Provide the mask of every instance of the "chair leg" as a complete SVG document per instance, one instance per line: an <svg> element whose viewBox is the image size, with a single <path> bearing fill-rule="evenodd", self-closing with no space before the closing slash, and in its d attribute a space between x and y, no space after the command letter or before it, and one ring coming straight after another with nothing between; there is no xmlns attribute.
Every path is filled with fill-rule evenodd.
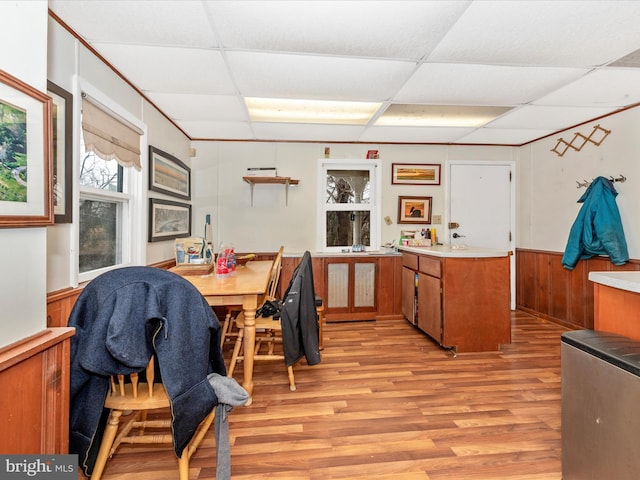
<svg viewBox="0 0 640 480"><path fill-rule="evenodd" d="M116 410L112 410L109 417L103 436L91 478L93 480L100 480L104 470L107 461L110 455L110 452L115 439L122 411Z"/></svg>
<svg viewBox="0 0 640 480"><path fill-rule="evenodd" d="M221 339L220 348L223 349L226 338L230 329L231 317L230 311L226 313L225 319L222 326L221 333Z"/></svg>
<svg viewBox="0 0 640 480"><path fill-rule="evenodd" d="M178 460L179 472L179 480L189 480L189 455L186 447L181 456Z"/></svg>
<svg viewBox="0 0 640 480"><path fill-rule="evenodd" d="M296 388L295 382L293 368L292 366L288 366L287 369L288 376L290 385L290 391L295 391L297 387Z"/></svg>
<svg viewBox="0 0 640 480"><path fill-rule="evenodd" d="M238 359L243 342L244 330L243 328L238 329L238 335L234 347L227 374L228 377L232 377L235 369L236 364L238 361Z"/></svg>
<svg viewBox="0 0 640 480"><path fill-rule="evenodd" d="M323 335L324 313L324 306L320 306L318 307L317 308L317 312L319 331L319 350L323 350L324 349L323 340Z"/></svg>

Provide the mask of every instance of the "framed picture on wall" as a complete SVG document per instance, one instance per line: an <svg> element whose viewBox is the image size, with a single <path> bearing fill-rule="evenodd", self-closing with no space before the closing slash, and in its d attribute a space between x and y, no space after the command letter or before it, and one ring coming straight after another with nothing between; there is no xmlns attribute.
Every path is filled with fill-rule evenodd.
<svg viewBox="0 0 640 480"><path fill-rule="evenodd" d="M410 164L392 163L392 184L405 185L440 185L441 177L441 166L438 164Z"/></svg>
<svg viewBox="0 0 640 480"><path fill-rule="evenodd" d="M52 99L52 144L53 166L53 203L55 223L72 223L72 210L71 206L72 198L72 103L73 99L72 94L48 80L47 85L48 94Z"/></svg>
<svg viewBox="0 0 640 480"><path fill-rule="evenodd" d="M52 162L52 120L51 116L52 102L50 97L0 69L0 227L17 227L53 225Z"/></svg>
<svg viewBox="0 0 640 480"><path fill-rule="evenodd" d="M191 170L187 165L175 157L152 146L149 146L149 189L158 192L188 200L191 198Z"/></svg>
<svg viewBox="0 0 640 480"><path fill-rule="evenodd" d="M191 205L183 203L155 198L149 198L149 212L148 241L152 242L168 240L183 237L189 237L191 234Z"/></svg>
<svg viewBox="0 0 640 480"><path fill-rule="evenodd" d="M432 201L432 197L424 197L400 196L398 202L398 224L431 224Z"/></svg>

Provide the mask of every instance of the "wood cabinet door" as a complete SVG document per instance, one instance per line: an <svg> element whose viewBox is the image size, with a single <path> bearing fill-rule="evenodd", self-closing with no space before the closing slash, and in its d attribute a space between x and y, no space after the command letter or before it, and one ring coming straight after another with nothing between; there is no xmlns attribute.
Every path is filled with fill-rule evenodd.
<svg viewBox="0 0 640 480"><path fill-rule="evenodd" d="M406 267L402 267L402 313L404 316L410 323L415 324L415 312L416 292L415 271Z"/></svg>
<svg viewBox="0 0 640 480"><path fill-rule="evenodd" d="M375 319L377 312L376 282L377 274L377 259L373 257L351 258L325 258L325 312L327 321L338 320L366 320Z"/></svg>
<svg viewBox="0 0 640 480"><path fill-rule="evenodd" d="M418 302L417 325L424 332L440 343L442 343L442 311L441 288L441 279L421 273L419 273L418 284Z"/></svg>

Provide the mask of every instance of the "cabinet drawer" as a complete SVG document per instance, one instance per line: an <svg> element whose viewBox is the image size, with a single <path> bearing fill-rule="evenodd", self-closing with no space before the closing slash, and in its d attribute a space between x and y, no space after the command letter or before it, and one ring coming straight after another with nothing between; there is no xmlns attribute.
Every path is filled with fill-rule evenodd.
<svg viewBox="0 0 640 480"><path fill-rule="evenodd" d="M414 254L402 253L402 265L406 267L414 270L418 270L418 256Z"/></svg>
<svg viewBox="0 0 640 480"><path fill-rule="evenodd" d="M425 256L419 256L419 271L428 275L439 278L441 277L441 261L442 260Z"/></svg>

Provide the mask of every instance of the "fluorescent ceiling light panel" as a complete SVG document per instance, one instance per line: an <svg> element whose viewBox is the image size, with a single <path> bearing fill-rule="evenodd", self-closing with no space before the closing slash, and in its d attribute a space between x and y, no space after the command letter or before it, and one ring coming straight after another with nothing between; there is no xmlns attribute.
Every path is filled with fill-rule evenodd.
<svg viewBox="0 0 640 480"><path fill-rule="evenodd" d="M334 101L290 99L281 99L246 97L245 101L252 121L269 122L332 124L354 125L366 125L380 107L381 103Z"/></svg>
<svg viewBox="0 0 640 480"><path fill-rule="evenodd" d="M391 104L374 124L380 126L413 126L436 127L480 127L493 120L511 109L511 107L468 106L427 105L405 104Z"/></svg>

